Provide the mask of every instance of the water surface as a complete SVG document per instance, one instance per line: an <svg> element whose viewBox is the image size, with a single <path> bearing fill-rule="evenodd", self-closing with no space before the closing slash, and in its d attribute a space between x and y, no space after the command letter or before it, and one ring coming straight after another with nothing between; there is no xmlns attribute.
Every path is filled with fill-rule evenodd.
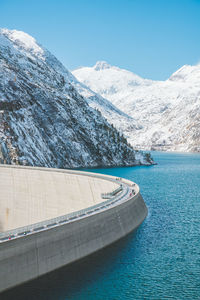
<svg viewBox="0 0 200 300"><path fill-rule="evenodd" d="M122 300L131 299L200 299L200 154L186 154L160 153L152 153L159 165L148 167L136 167L101 169L88 170L90 171L128 178L139 184L141 192L149 210L148 217L136 232L111 246L79 262L44 276L38 280L33 281L4 294L1 299L9 299L58 299L89 300L118 299Z"/></svg>

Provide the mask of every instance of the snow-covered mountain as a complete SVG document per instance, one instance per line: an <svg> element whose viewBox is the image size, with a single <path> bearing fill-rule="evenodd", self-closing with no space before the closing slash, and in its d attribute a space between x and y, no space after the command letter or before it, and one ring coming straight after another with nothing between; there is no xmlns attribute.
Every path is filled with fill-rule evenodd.
<svg viewBox="0 0 200 300"><path fill-rule="evenodd" d="M121 69L117 67L111 66L105 62L97 62L94 67L83 67L72 72L80 82L82 82L97 93L109 100L121 110L133 118L131 130L126 127L122 129L132 145L139 148L148 149L184 151L193 151L200 152L200 65L192 66L187 65L176 71L167 81L155 81L144 79L129 71Z"/></svg>
<svg viewBox="0 0 200 300"><path fill-rule="evenodd" d="M70 82L81 95L86 99L89 106L101 112L103 116L107 119L109 123L113 124L115 128L117 128L121 133L126 132L127 128L131 128L136 126L136 122L134 121L132 117L123 112L114 105L109 101L100 95L91 90L89 87L79 81L71 74L73 77L70 78Z"/></svg>
<svg viewBox="0 0 200 300"><path fill-rule="evenodd" d="M0 163L15 163L42 166L67 168L71 167L129 165L146 164L152 163L147 156L133 150L124 137L96 110L88 106L86 99L76 89L75 85L84 91L84 85L79 83L69 71L48 51L36 42L34 38L23 32L13 30L1 29L0 34ZM125 116L109 102L91 92L92 97L95 97L104 104L105 109L115 111L116 115Z"/></svg>

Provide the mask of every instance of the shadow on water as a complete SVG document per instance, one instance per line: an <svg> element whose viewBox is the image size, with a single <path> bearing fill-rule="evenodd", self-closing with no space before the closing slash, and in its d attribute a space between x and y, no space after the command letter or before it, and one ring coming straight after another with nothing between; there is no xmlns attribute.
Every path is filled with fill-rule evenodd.
<svg viewBox="0 0 200 300"><path fill-rule="evenodd" d="M114 265L120 258L121 254L126 247L128 248L135 238L136 232L132 232L132 233L111 245L89 256L69 265L42 276L39 278L31 281L0 294L0 299L3 300L22 300L27 299L31 300L38 299L36 300L71 299L76 292L87 286L92 284L102 278L104 274L109 272L109 267L111 272Z"/></svg>

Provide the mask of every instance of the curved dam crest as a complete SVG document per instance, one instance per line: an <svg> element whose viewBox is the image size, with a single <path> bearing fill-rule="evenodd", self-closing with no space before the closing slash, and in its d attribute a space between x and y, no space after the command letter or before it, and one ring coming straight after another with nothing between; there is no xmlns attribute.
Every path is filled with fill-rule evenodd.
<svg viewBox="0 0 200 300"><path fill-rule="evenodd" d="M105 247L123 237L138 227L147 216L147 208L140 193L138 185L128 180L111 176L79 171L28 167L24 167L0 165L0 187L1 191L0 206L0 292L42 275L86 256Z"/></svg>

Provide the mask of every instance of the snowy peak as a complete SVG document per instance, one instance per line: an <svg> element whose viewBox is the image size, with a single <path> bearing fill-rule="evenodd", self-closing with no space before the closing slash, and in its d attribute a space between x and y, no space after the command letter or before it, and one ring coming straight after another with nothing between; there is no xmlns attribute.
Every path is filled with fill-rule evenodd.
<svg viewBox="0 0 200 300"><path fill-rule="evenodd" d="M44 50L39 46L34 38L26 33L21 31L4 29L0 29L0 34L4 35L6 37L11 41L18 45L19 46L23 47L24 49L33 53L36 55L40 55L40 56L44 54Z"/></svg>
<svg viewBox="0 0 200 300"><path fill-rule="evenodd" d="M94 67L83 67L72 72L75 77L91 89L105 98L111 101L115 100L114 99L116 94L121 93L130 93L136 88L140 86L144 86L149 85L153 83L153 81L144 79L133 73L124 69L121 69L117 67L109 65L105 62L97 62Z"/></svg>
<svg viewBox="0 0 200 300"><path fill-rule="evenodd" d="M106 61L97 61L93 68L95 71L98 71L111 68L111 64L110 66Z"/></svg>
<svg viewBox="0 0 200 300"><path fill-rule="evenodd" d="M200 64L198 64L193 66L191 65L185 65L172 74L169 79L171 81L184 82L199 83L200 79Z"/></svg>
<svg viewBox="0 0 200 300"><path fill-rule="evenodd" d="M138 148L164 150L191 151L195 151L200 152L200 137L199 130L200 108L199 104L200 98L200 64L192 66L190 65L185 65L170 76L172 77L165 81L156 81L146 80L129 71L114 67L97 71L92 68L84 68L74 71L73 74L82 82L96 92L112 102L118 108L133 118L133 124L121 127L122 132L124 132L133 146Z"/></svg>
<svg viewBox="0 0 200 300"><path fill-rule="evenodd" d="M0 29L0 45L5 46L5 52L12 48L10 55L24 68L31 68L34 66L33 61L42 66L43 63L56 71L61 75L62 74L60 78L63 83L65 87L73 85L78 92L85 98L90 106L104 113L104 115L110 122L112 118L109 117L114 113L119 117L124 116L129 122L130 118L123 113L107 100L98 95L82 83L81 83L59 62L56 57L51 54L48 50L44 48L31 36L21 31L4 29ZM107 63L102 61L97 63L96 66L103 69L109 66ZM52 82L47 79L45 80L52 86ZM24 56L20 54L23 53L26 58L28 57L29 59L24 59Z"/></svg>
<svg viewBox="0 0 200 300"><path fill-rule="evenodd" d="M5 47L3 51L10 53L14 59L15 58L20 65L25 68L27 67L32 68L36 61L37 65L41 67L43 63L47 64L51 68L52 68L60 74L65 82L65 84L69 86L75 77L64 67L60 61L45 48L40 45L33 37L24 32L16 30L0 29L0 46Z"/></svg>

